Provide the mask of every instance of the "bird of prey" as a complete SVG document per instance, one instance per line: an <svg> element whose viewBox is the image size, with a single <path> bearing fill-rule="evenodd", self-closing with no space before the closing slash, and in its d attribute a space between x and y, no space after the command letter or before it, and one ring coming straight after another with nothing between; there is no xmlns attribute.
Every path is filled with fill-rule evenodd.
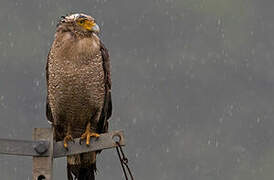
<svg viewBox="0 0 274 180"><path fill-rule="evenodd" d="M110 61L108 51L98 36L100 30L93 17L80 13L60 17L61 18L57 26L54 40L47 58L46 74L47 82L47 91L46 114L48 119L52 124L54 128L54 137L56 141L64 141L64 148L69 149L69 141L73 141L74 138L80 138L89 146L91 137L95 138L99 138L100 134L108 131L108 121L112 112L111 92ZM96 152L88 152L67 157L67 175L69 180L77 179L78 180L91 180L95 179L94 174L96 170Z"/></svg>

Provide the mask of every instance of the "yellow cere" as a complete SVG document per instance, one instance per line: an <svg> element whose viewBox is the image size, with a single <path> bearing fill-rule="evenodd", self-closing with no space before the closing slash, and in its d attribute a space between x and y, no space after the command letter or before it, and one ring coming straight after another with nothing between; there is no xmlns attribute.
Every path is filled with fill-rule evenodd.
<svg viewBox="0 0 274 180"><path fill-rule="evenodd" d="M77 19L77 24L78 24L88 30L91 30L94 25L95 27L96 23L93 21L92 21L85 19L79 19L78 21Z"/></svg>

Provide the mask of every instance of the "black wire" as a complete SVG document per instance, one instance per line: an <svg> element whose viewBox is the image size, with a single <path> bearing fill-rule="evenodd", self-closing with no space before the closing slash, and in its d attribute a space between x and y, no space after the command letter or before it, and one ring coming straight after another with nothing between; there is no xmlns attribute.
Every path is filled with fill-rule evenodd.
<svg viewBox="0 0 274 180"><path fill-rule="evenodd" d="M132 180L134 180L133 176L130 169L128 165L128 160L125 155L121 146L118 141L117 143L116 141L117 146L116 147L117 153L119 157L120 162L125 176L126 180L128 180L128 177L124 166L126 166L128 172ZM122 153L122 158L121 156Z"/></svg>

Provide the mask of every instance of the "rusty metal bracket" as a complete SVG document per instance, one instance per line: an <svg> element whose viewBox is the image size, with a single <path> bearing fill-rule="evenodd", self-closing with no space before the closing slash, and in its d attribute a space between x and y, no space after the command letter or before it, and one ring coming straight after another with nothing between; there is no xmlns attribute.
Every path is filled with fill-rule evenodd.
<svg viewBox="0 0 274 180"><path fill-rule="evenodd" d="M113 138L117 138L122 146L126 145L125 144L124 136L123 131L119 130L103 134L101 134L99 138L95 139L91 138L91 143L88 148L85 144L79 145L79 138L75 139L75 143L70 142L68 152L63 146L63 141L55 142L53 144L53 157L56 158L76 154L92 151L107 149L116 147L116 140ZM49 151L48 151L50 143L49 141L41 140L20 140L4 139L0 139L0 154L16 155L25 156L37 156L44 157L49 156ZM40 128L43 129L49 129L47 128Z"/></svg>
<svg viewBox="0 0 274 180"><path fill-rule="evenodd" d="M112 132L107 133L103 134L100 134L100 136L98 139L94 138L91 138L91 142L90 146L86 146L84 142L81 146L79 143L80 138L76 139L75 138L75 143L69 142L69 149L67 150L64 148L62 140L54 144L54 158L62 157L64 156L76 154L93 151L101 150L106 149L113 148L117 146L115 138L116 139L117 138L121 144L121 145L125 145L124 137L123 135L123 131L114 131Z"/></svg>
<svg viewBox="0 0 274 180"><path fill-rule="evenodd" d="M52 180L52 169L53 159L70 155L99 150L107 149L117 147L117 141L121 146L125 145L124 133L120 130L102 134L101 133L99 139L91 138L91 142L89 146L86 146L84 143L80 146L79 138L75 139L75 143L69 142L69 147L67 151L63 146L63 141L55 142L53 139L53 132L52 128L35 128L33 134L33 140L20 140L4 139L0 139L0 154L16 155L23 156L33 156L33 180Z"/></svg>
<svg viewBox="0 0 274 180"><path fill-rule="evenodd" d="M35 128L33 132L33 140L41 140L48 141L48 147L42 145L45 143L39 143L32 148L36 149L34 150L40 152L40 150L43 151L48 152L48 156L44 157L34 156L33 159L33 180L41 180L45 179L48 180L52 180L53 157L53 129L51 128Z"/></svg>
<svg viewBox="0 0 274 180"><path fill-rule="evenodd" d="M23 156L40 156L40 154L36 152L36 148L42 144L46 149L48 149L49 143L48 141L40 141L22 140L4 139L0 139L0 154L16 155Z"/></svg>

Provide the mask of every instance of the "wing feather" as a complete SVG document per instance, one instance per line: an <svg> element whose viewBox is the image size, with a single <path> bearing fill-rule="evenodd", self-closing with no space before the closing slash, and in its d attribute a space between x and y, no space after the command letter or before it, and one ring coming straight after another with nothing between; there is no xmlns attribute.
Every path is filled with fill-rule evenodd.
<svg viewBox="0 0 274 180"><path fill-rule="evenodd" d="M102 111L98 124L98 132L100 133L104 133L108 131L108 120L112 114L112 108L111 89L111 85L110 66L110 61L109 54L107 49L101 41L100 42L100 49L102 57L103 63L104 74L105 80L105 97Z"/></svg>
<svg viewBox="0 0 274 180"><path fill-rule="evenodd" d="M48 99L48 95L46 101L46 115L49 122L53 123L53 118L51 110ZM50 50L48 55L47 57L46 72L46 76L47 86L48 88L48 84L49 76L48 67L50 52L52 50Z"/></svg>

